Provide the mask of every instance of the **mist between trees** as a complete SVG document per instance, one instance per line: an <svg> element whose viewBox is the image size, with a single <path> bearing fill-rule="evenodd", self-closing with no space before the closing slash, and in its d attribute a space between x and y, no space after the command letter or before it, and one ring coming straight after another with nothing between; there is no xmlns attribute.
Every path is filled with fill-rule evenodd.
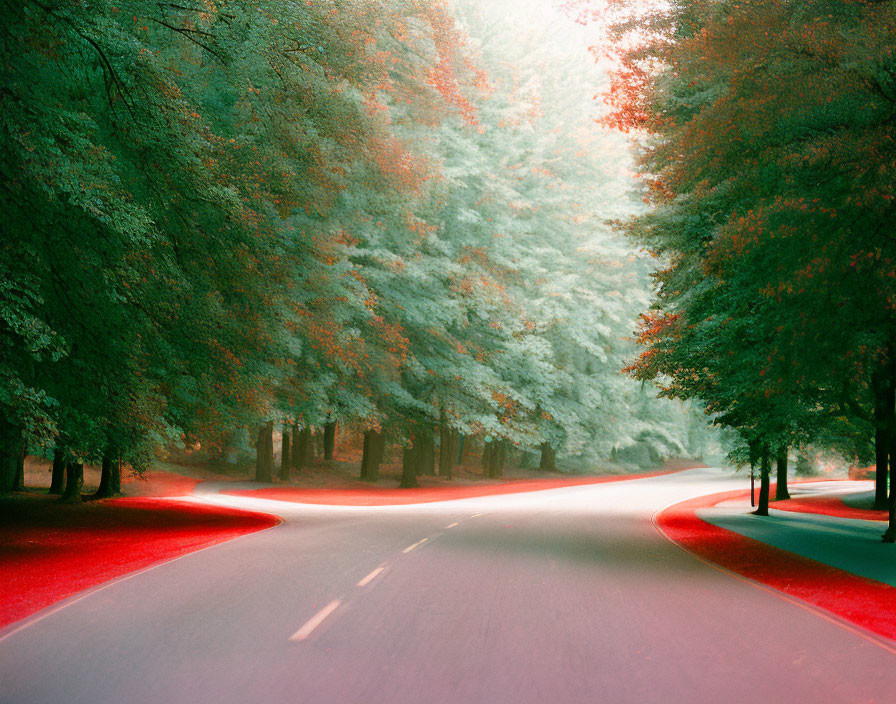
<svg viewBox="0 0 896 704"><path fill-rule="evenodd" d="M631 191L627 138L598 121L607 109L595 96L608 87L606 71L589 50L588 28L549 3L402 0L298 3L247 0L211 3L47 2L2 2L2 247L0 255L0 491L16 487L24 452L54 458L54 489L77 499L82 463L104 463L104 493L114 492L121 462L139 470L165 451L197 443L224 454L239 428L252 439L262 480L273 471L273 430L285 427L283 449L300 465L318 429L331 455L336 428L364 435L362 473L372 480L387 446L404 452L406 485L441 447L437 470L448 476L466 438L485 452L486 475L499 476L508 452L527 453L543 467L585 468L598 459L697 455L711 438L698 403L658 399L654 388L620 372L636 355L632 332L651 299L653 259L609 224L643 208Z"/></svg>

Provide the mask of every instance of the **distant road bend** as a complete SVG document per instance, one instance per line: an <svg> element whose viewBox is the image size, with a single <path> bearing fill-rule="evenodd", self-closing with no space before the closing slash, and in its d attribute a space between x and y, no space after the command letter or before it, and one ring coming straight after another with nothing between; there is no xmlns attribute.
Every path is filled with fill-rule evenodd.
<svg viewBox="0 0 896 704"><path fill-rule="evenodd" d="M336 507L275 503L245 497L210 495L205 500L241 507L273 510L286 519L282 525L189 555L103 587L51 613L8 630L0 641L0 700L3 704L200 703L417 703L714 702L892 702L896 687L896 654L859 633L695 559L659 534L650 520L657 510L686 498L744 487L743 480L711 468L664 476L538 492L396 507Z"/></svg>

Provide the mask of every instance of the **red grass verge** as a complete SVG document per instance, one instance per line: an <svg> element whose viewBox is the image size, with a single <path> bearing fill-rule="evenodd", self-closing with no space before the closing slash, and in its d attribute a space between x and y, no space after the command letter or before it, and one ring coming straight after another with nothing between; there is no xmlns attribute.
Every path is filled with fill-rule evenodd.
<svg viewBox="0 0 896 704"><path fill-rule="evenodd" d="M811 513L846 518L881 521L887 522L888 518L886 510L863 509L851 506L845 503L841 497L820 495L795 498L787 500L770 502L770 508L799 512Z"/></svg>
<svg viewBox="0 0 896 704"><path fill-rule="evenodd" d="M0 571L0 627L13 623L58 601L112 579L220 542L276 525L277 517L218 507L211 507L155 498L127 498L93 502L72 506L58 504L53 496L31 496L4 501L0 509Z"/></svg>
<svg viewBox="0 0 896 704"><path fill-rule="evenodd" d="M688 551L738 574L808 603L884 637L896 640L896 588L874 581L760 542L703 521L694 513L699 509L712 507L724 501L748 498L750 493L738 490L694 499L677 504L659 513L656 520L658 527L674 542Z"/></svg>
<svg viewBox="0 0 896 704"><path fill-rule="evenodd" d="M298 503L355 506L374 506L403 505L444 501L493 495L519 493L574 486L594 484L658 476L682 471L683 467L640 474L569 478L519 480L490 484L464 485L446 485L405 489L362 485L352 488L302 488L280 487L249 490L224 490L222 494L259 498Z"/></svg>

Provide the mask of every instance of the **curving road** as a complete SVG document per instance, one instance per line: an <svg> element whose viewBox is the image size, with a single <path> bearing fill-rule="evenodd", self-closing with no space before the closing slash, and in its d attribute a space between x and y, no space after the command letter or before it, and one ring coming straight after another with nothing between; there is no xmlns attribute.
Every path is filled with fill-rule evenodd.
<svg viewBox="0 0 896 704"><path fill-rule="evenodd" d="M0 700L3 704L206 703L499 703L800 702L891 702L896 692L896 651L774 594L705 565L667 541L651 524L654 511L685 498L743 487L743 479L704 469L646 479L413 506L368 508L289 505L207 492L202 500L276 511L286 519L280 526L210 548L113 583L0 634Z"/></svg>

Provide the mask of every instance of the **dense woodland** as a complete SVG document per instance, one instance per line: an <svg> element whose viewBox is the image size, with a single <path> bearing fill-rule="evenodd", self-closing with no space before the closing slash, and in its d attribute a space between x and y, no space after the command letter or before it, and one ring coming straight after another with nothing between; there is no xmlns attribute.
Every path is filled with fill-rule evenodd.
<svg viewBox="0 0 896 704"><path fill-rule="evenodd" d="M618 175L632 167L624 135L601 120L610 113L599 98L606 76L588 49L587 26L548 3L421 0L233 0L172 3L3 0L0 32L2 187L0 262L0 492L19 488L24 453L53 457L53 490L78 501L83 463L103 463L102 495L116 491L120 462L139 470L172 447L224 448L248 428L257 452L257 479L271 479L274 431L282 432L285 476L306 461L311 434L321 434L329 458L336 432L363 434L362 478L375 480L386 448L403 453L403 486L412 486L422 471L450 477L461 442L470 437L483 451L486 476L500 476L509 453L526 454L544 469L611 456L641 443L658 457L693 453L704 432L700 405L657 398L654 387L620 372L636 355L632 331L650 301L652 259L611 225L643 208ZM836 357L844 384L860 378L856 394L835 399L867 409L882 348L855 327L886 309L883 298L844 309L852 324L835 327L840 338L810 347L814 360L852 343L853 357ZM823 414L792 401L775 431L751 400L750 416L762 422L763 448L803 439L790 429ZM662 253L665 223L683 215L670 199L638 226ZM651 158L658 170L681 134L644 116L636 126L669 136ZM692 278L704 260L689 244L663 279ZM850 263L870 291L889 267L871 254ZM737 427L730 408L702 388L698 396ZM729 77L720 67L706 76L709 93ZM666 337L654 336L658 357L674 359ZM674 369L642 361L644 379ZM756 336L778 320L757 311ZM759 343L732 346L733 354L759 354ZM823 371L818 362L799 387L809 389ZM752 367L739 356L725 362L747 374ZM713 388L742 394L720 375ZM683 306L664 284L664 303ZM695 147L691 159L715 159ZM734 327L712 349L739 334Z"/></svg>
<svg viewBox="0 0 896 704"><path fill-rule="evenodd" d="M615 26L618 65L609 99L613 109L606 122L638 136L644 199L652 207L626 223L629 234L661 257L655 302L642 318L639 337L645 348L629 371L638 379L659 381L668 397L702 400L717 422L738 432L740 460L761 467L762 485L759 512L767 514L771 465L778 460L778 498L786 498L787 449L811 443L865 461L876 460L876 508L890 507L886 542L896 541L896 496L891 489L896 468L896 177L896 3L883 0L675 0L663 4L620 1L608 3L570 2L569 7L582 23L603 22Z"/></svg>

